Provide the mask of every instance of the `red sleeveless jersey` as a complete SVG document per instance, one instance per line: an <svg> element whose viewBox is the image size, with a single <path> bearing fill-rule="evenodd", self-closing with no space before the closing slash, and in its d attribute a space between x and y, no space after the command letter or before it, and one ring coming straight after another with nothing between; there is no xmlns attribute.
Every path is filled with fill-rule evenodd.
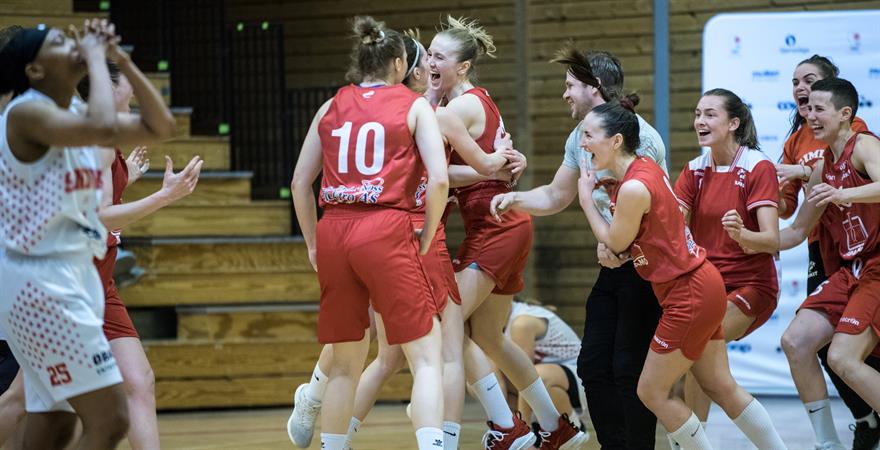
<svg viewBox="0 0 880 450"><path fill-rule="evenodd" d="M349 85L339 89L318 126L323 155L323 172L321 192L319 197L320 205L324 208L347 204L374 205L411 211L416 208L415 195L424 166L418 153L414 138L407 123L407 117L413 104L421 96L400 84L390 86L365 87Z"/></svg>
<svg viewBox="0 0 880 450"><path fill-rule="evenodd" d="M504 127L500 112L497 106L484 88L475 87L463 93L476 96L482 103L485 115L485 127L481 136L474 140L486 154L494 153L494 143L497 130ZM483 194L491 197L497 194L511 191L510 187L503 181L490 180L476 183L469 186L453 189L460 204L465 204L472 193L479 191ZM468 165L457 153L453 153L449 164L462 165Z"/></svg>
<svg viewBox="0 0 880 450"><path fill-rule="evenodd" d="M827 231L838 252L841 259L848 261L858 258L864 259L877 253L878 235L877 231L880 227L880 205L868 203L852 203L845 205L828 204L821 218L821 224ZM867 131L862 131L854 134L847 142L839 159L835 162L833 153L829 147L825 149L822 181L835 188L842 189L859 187L873 182L868 176L860 173L853 167L851 159L858 135L868 135L875 139L878 137Z"/></svg>
<svg viewBox="0 0 880 450"><path fill-rule="evenodd" d="M111 167L112 185L113 192L112 197L112 205L118 205L122 203L122 196L123 190L127 187L129 178L128 167L125 158L119 149L115 149L116 157ZM111 230L108 234L107 244L108 248L116 246L120 243L120 237L121 229Z"/></svg>
<svg viewBox="0 0 880 450"><path fill-rule="evenodd" d="M651 196L651 208L642 218L638 233L631 246L630 253L636 269L642 278L653 283L667 282L691 272L700 266L705 261L705 250L696 244L679 209L679 203L665 173L655 162L640 156L631 163L619 186L630 180L638 180L647 188ZM612 215L616 206L618 190L614 189L611 200Z"/></svg>

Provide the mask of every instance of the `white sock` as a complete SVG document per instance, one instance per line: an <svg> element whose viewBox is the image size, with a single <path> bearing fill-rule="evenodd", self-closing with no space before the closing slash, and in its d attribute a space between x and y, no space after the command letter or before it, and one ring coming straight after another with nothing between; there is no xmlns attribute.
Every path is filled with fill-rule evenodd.
<svg viewBox="0 0 880 450"><path fill-rule="evenodd" d="M441 429L432 427L421 427L415 433L419 450L442 450L444 446L444 434Z"/></svg>
<svg viewBox="0 0 880 450"><path fill-rule="evenodd" d="M742 412L739 416L733 419L734 424L740 429L757 448L762 450L769 449L775 449L786 450L785 445L775 428L767 411L757 399L753 399Z"/></svg>
<svg viewBox="0 0 880 450"><path fill-rule="evenodd" d="M359 426L360 426L362 422L358 419L355 417L351 417L347 435L349 438L349 442L355 433L359 431Z"/></svg>
<svg viewBox="0 0 880 450"><path fill-rule="evenodd" d="M329 377L322 372L317 363L316 365L311 378L306 391L305 391L309 398L318 402L321 402L329 380Z"/></svg>
<svg viewBox="0 0 880 450"><path fill-rule="evenodd" d="M321 433L321 450L345 450L347 440L345 434L339 434Z"/></svg>
<svg viewBox="0 0 880 450"><path fill-rule="evenodd" d="M681 449L690 450L711 450L712 448L709 442L705 431L701 425L699 420L693 412L688 419L679 429L669 433L668 435L673 441L678 443Z"/></svg>
<svg viewBox="0 0 880 450"><path fill-rule="evenodd" d="M818 444L829 443L841 443L834 425L830 403L828 398L822 400L806 403L804 405L810 421Z"/></svg>
<svg viewBox="0 0 880 450"><path fill-rule="evenodd" d="M856 419L856 423L867 422L869 427L869 428L873 429L878 427L878 422L874 411L871 411L869 414L862 418Z"/></svg>
<svg viewBox="0 0 880 450"><path fill-rule="evenodd" d="M513 427L513 414L500 387L497 378L493 372L471 385L479 401L483 407L490 421L502 428L509 428Z"/></svg>
<svg viewBox="0 0 880 450"><path fill-rule="evenodd" d="M443 421L443 426L444 438L443 450L457 450L460 437L461 425L457 423L447 421Z"/></svg>
<svg viewBox="0 0 880 450"><path fill-rule="evenodd" d="M560 415L555 407L549 394L542 380L538 378L530 385L519 393L532 408L542 430L550 432L554 431L558 428Z"/></svg>
<svg viewBox="0 0 880 450"><path fill-rule="evenodd" d="M669 444L671 450L681 450L681 446L676 442L672 438L671 434L667 434L667 437Z"/></svg>

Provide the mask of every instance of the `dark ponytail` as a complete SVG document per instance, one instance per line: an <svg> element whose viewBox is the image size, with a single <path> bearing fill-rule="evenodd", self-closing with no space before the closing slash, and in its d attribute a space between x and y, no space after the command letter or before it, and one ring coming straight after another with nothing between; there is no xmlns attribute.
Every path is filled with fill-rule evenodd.
<svg viewBox="0 0 880 450"><path fill-rule="evenodd" d="M369 16L355 16L353 23L353 36L355 40L351 55L351 65L345 77L352 83L358 83L369 77L379 79L387 77L389 64L396 58L405 59L404 41L401 34L393 30L386 28L384 22L380 22Z"/></svg>
<svg viewBox="0 0 880 450"><path fill-rule="evenodd" d="M604 131L606 136L609 137L619 134L623 137L623 148L626 153L632 155L636 155L636 150L640 145L640 140L639 135L640 131L638 119L632 109L617 102L607 102L592 109L589 115L595 115L600 118L602 123L601 127Z"/></svg>
<svg viewBox="0 0 880 450"><path fill-rule="evenodd" d="M703 97L710 96L715 96L723 98L723 106L730 119L737 118L740 122L739 127L735 130L734 135L735 142L741 146L745 146L751 149L760 150L755 124L748 106L743 102L741 98L734 93L726 89L720 88L716 88L703 93Z"/></svg>

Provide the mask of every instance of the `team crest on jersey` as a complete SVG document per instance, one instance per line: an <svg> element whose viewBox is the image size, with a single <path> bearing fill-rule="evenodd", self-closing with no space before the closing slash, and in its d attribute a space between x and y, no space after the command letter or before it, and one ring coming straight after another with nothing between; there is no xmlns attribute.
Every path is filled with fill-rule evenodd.
<svg viewBox="0 0 880 450"><path fill-rule="evenodd" d="M421 177L419 184L417 188L414 196L415 200L415 205L420 208L424 202L424 194L427 188L426 182L427 184L427 177Z"/></svg>
<svg viewBox="0 0 880 450"><path fill-rule="evenodd" d="M631 246L630 253L634 263L634 267L638 267L647 266L649 263L647 259L642 250L638 244L633 243Z"/></svg>
<svg viewBox="0 0 880 450"><path fill-rule="evenodd" d="M734 182L735 185L740 187L741 188L745 188L746 186L745 181L746 175L747 173L745 169L741 168L739 168L737 172L737 176L735 181Z"/></svg>
<svg viewBox="0 0 880 450"><path fill-rule="evenodd" d="M363 180L360 186L346 186L326 187L321 190L321 197L324 202L330 204L350 204L354 203L377 204L384 189L384 178L376 178L369 180Z"/></svg>

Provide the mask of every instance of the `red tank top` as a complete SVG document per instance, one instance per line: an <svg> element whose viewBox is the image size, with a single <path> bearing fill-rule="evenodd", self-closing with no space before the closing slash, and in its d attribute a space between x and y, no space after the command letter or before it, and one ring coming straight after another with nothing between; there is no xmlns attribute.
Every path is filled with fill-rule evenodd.
<svg viewBox="0 0 880 450"><path fill-rule="evenodd" d="M94 263L99 273L101 280L106 291L111 285L113 281L112 277L115 268L116 258L116 249L121 241L120 237L121 229L112 230L108 233L107 244L108 250L104 258L100 259L94 259ZM117 205L122 203L122 195L123 191L127 186L129 177L127 164L125 158L118 148L116 150L116 156L111 166L112 186L112 204Z"/></svg>
<svg viewBox="0 0 880 450"><path fill-rule="evenodd" d="M495 136L498 128L503 128L503 121L498 108L486 90L477 86L463 93L476 96L483 104L485 119L485 127L481 136L474 140L485 153L490 154L494 152L494 146ZM454 189L453 192L461 205L467 204L469 199L479 196L486 196L490 198L497 194L512 191L506 182L491 180L479 182L469 186ZM451 158L451 164L466 165L465 161L455 152Z"/></svg>
<svg viewBox="0 0 880 450"><path fill-rule="evenodd" d="M618 186L630 180L638 180L647 188L651 196L651 208L642 218L638 233L631 246L630 253L636 269L642 278L653 283L661 283L673 280L698 268L705 260L705 250L695 243L679 209L679 203L663 170L655 162L640 156L632 162ZM612 215L616 206L618 189L612 192L611 203Z"/></svg>
<svg viewBox="0 0 880 450"><path fill-rule="evenodd" d="M865 259L874 255L877 251L878 241L877 231L880 226L880 205L868 203L853 203L848 205L828 205L821 218L821 224L827 231L838 252L841 259L848 261L858 258ZM833 152L827 147L825 151L822 178L823 182L838 189L853 188L869 184L873 182L869 177L858 172L852 165L852 153L859 135L867 135L876 139L878 137L867 131L861 131L855 133L847 142L839 159L835 163Z"/></svg>
<svg viewBox="0 0 880 450"><path fill-rule="evenodd" d="M355 204L381 206L411 211L416 208L415 195L424 168L406 119L414 102L421 97L404 86L399 84L391 86L365 87L349 85L339 89L318 127L323 153L323 172L321 192L319 197L321 208Z"/></svg>

